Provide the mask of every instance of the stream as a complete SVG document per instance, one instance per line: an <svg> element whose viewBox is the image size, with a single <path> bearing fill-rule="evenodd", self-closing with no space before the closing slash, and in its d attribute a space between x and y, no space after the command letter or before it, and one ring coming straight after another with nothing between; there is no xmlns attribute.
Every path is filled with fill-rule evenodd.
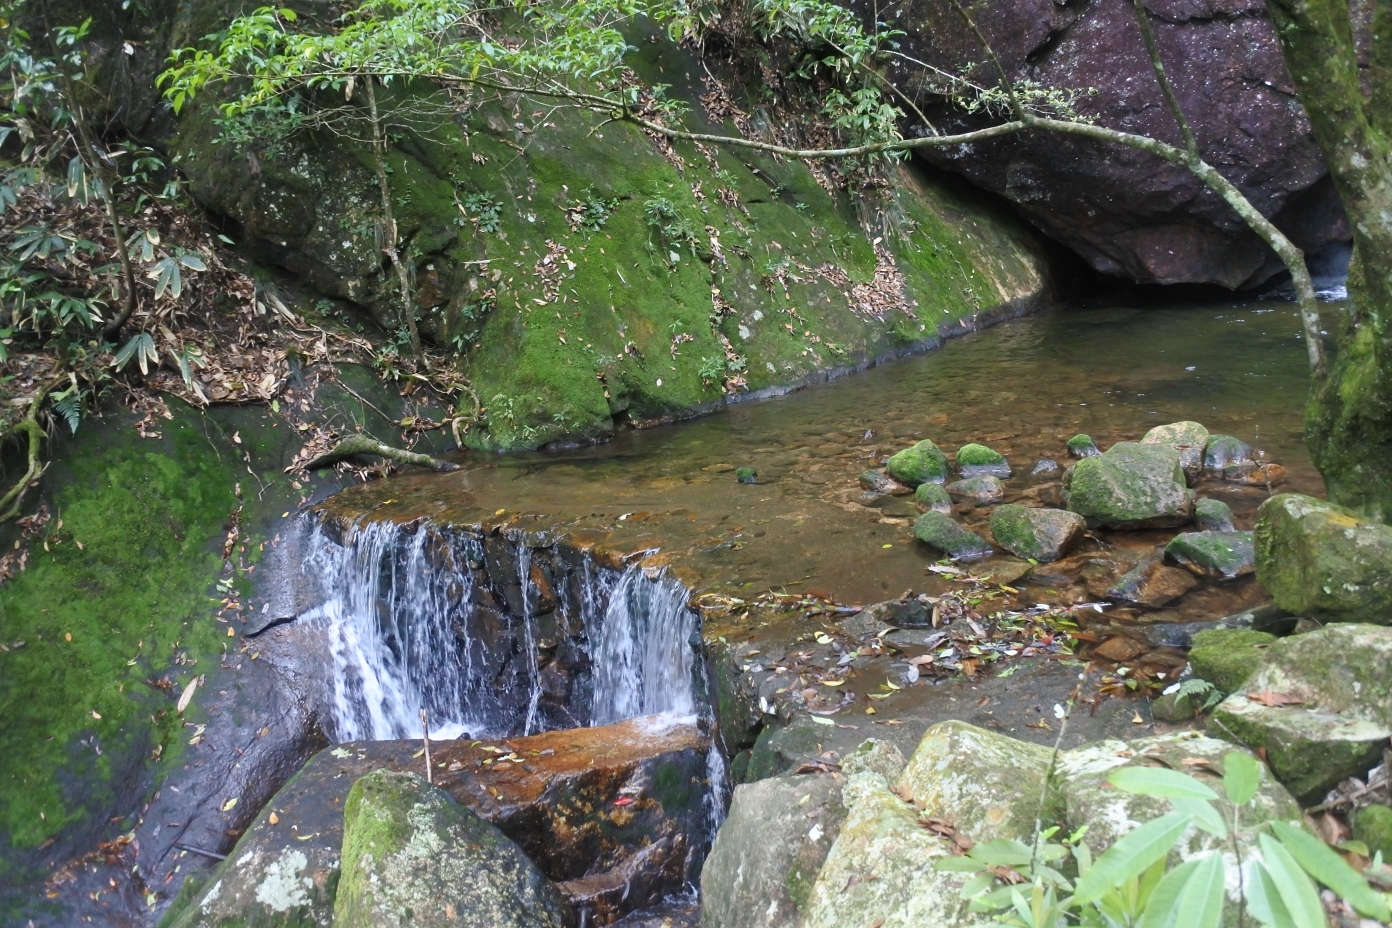
<svg viewBox="0 0 1392 928"><path fill-rule="evenodd" d="M913 499L868 495L857 476L913 442L930 437L947 451L976 440L1003 452L1014 466L1005 501L1058 502L1030 471L1042 457L1067 464L1066 440L1084 431L1104 447L1174 420L1191 419L1250 443L1287 470L1283 490L1323 494L1301 438L1307 376L1298 316L1291 303L1256 303L1195 306L1069 309L1019 319L920 355L776 398L738 403L695 421L623 433L605 446L506 456L465 455L458 473L383 479L344 491L321 506L319 521L306 521L302 561L311 607L300 609L299 636L326 655L320 695L338 743L420 738L423 709L436 739L508 739L512 751L538 733L609 725L656 715L713 732L713 713L699 621L687 598L702 591L741 596L792 592L854 607L914 592L940 593L952 576L930 570L937 558L912 538ZM1117 607L1106 621L1146 625L1213 620L1265 601L1251 577L1228 584L1206 584L1159 609ZM687 838L694 852L648 895L673 897L680 911L720 818L729 783L722 753L706 733L704 823ZM1239 528L1247 528L1270 487L1212 486L1231 505ZM1092 544L1108 552L1144 551L1169 537L1160 531L1100 535ZM1062 597L1057 576L1020 580L1040 598ZM957 516L970 526L984 521L990 509L959 505ZM739 483L736 468L754 468L756 483ZM610 923L623 908L594 908Z"/></svg>

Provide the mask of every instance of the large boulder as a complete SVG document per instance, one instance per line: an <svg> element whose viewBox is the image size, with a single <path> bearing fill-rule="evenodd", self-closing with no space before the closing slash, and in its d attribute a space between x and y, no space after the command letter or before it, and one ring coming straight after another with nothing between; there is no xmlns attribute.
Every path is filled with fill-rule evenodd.
<svg viewBox="0 0 1392 928"><path fill-rule="evenodd" d="M1189 662L1194 675L1211 683L1224 695L1236 692L1261 666L1268 648L1278 640L1273 634L1248 628L1211 628L1200 631L1193 636Z"/></svg>
<svg viewBox="0 0 1392 928"><path fill-rule="evenodd" d="M1048 562L1058 559L1080 540L1086 529L1085 519L1076 513L1064 510L1028 507L1015 504L999 505L992 513L990 523L991 533L996 543L1017 556L1042 562Z"/></svg>
<svg viewBox="0 0 1392 928"><path fill-rule="evenodd" d="M1274 256L1211 190L1181 167L1133 149L1072 136L1025 134L926 152L924 158L1002 196L1102 273L1148 283L1213 283L1232 288L1255 285L1282 269ZM1350 236L1349 229L1289 77L1262 0L1149 0L1147 4L1166 70L1204 156L1309 253ZM1151 70L1130 0L1105 0L1084 4L1040 0L970 1L965 7L1013 81L1027 81L1047 91L1077 92L1075 110L1103 125L1184 144ZM949 0L910 0L889 6L854 0L855 9L905 33L898 41L903 57L888 73L897 86L920 102L923 97L924 63L990 88L999 84L991 59ZM930 105L925 114L939 133L978 128L997 118Z"/></svg>
<svg viewBox="0 0 1392 928"><path fill-rule="evenodd" d="M1178 451L1166 445L1119 442L1101 455L1082 459L1065 477L1065 497L1067 508L1084 516L1091 523L1118 529L1136 529L1179 526L1189 521L1193 512L1193 494L1187 487Z"/></svg>
<svg viewBox="0 0 1392 928"><path fill-rule="evenodd" d="M1196 481L1203 471L1205 451L1209 437L1209 432L1202 424L1192 421L1183 421L1165 425L1157 426L1149 430L1142 439L1142 443L1151 444L1159 444L1173 448L1179 453L1181 466L1190 482Z"/></svg>
<svg viewBox="0 0 1392 928"><path fill-rule="evenodd" d="M1367 521L1349 509L1301 494L1282 494L1266 500L1258 511L1256 526L1256 568L1258 580L1280 607L1294 614L1311 616L1322 620L1392 624L1392 526Z"/></svg>
<svg viewBox="0 0 1392 928"><path fill-rule="evenodd" d="M827 773L775 777L736 786L727 818L719 830L701 875L701 925L705 928L795 928L819 872L845 817L839 778Z"/></svg>
<svg viewBox="0 0 1392 928"><path fill-rule="evenodd" d="M1199 531L1179 534L1165 547L1165 558L1186 568L1197 576L1204 578L1231 580L1254 572L1254 540L1252 531Z"/></svg>
<svg viewBox="0 0 1392 928"><path fill-rule="evenodd" d="M350 790L345 804L342 868L334 909L334 928L396 928L404 923L429 928L471 924L510 928L570 928L576 924L574 913L558 891L516 844L444 791L430 786L419 775L381 770L359 779Z"/></svg>
<svg viewBox="0 0 1392 928"><path fill-rule="evenodd" d="M1213 715L1216 732L1263 752L1275 775L1301 800L1316 800L1348 775L1364 776L1377 761L1392 732L1392 628L1355 624L1334 624L1314 632L1296 635L1269 645L1264 661L1247 683L1218 706Z"/></svg>
<svg viewBox="0 0 1392 928"><path fill-rule="evenodd" d="M946 456L932 440L924 440L891 456L886 463L886 470L892 478L911 487L916 487L924 483L944 483L950 472Z"/></svg>

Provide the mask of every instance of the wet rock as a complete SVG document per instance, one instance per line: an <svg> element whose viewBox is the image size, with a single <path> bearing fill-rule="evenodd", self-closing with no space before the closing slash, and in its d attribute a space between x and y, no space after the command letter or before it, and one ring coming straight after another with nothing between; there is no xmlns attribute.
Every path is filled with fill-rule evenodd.
<svg viewBox="0 0 1392 928"><path fill-rule="evenodd" d="M1370 854L1381 852L1385 860L1392 859L1392 809L1387 806L1374 804L1363 807L1350 816L1351 820L1353 837L1367 845Z"/></svg>
<svg viewBox="0 0 1392 928"><path fill-rule="evenodd" d="M1221 476L1226 468L1232 465L1243 465L1255 463L1252 446L1234 437L1225 435L1210 435L1203 453L1203 467L1206 472L1215 476Z"/></svg>
<svg viewBox="0 0 1392 928"><path fill-rule="evenodd" d="M992 513L990 523L991 533L996 543L1017 556L1042 562L1056 561L1079 541L1086 529L1085 519L1076 513L1064 510L1035 508L1012 504L997 507Z"/></svg>
<svg viewBox="0 0 1392 928"><path fill-rule="evenodd" d="M839 778L828 773L776 777L736 786L727 818L718 832L701 877L701 925L705 928L795 928L827 854L845 818Z"/></svg>
<svg viewBox="0 0 1392 928"><path fill-rule="evenodd" d="M909 491L906 487L879 471L872 469L868 469L860 474L859 481L862 487L868 492L878 494L892 494Z"/></svg>
<svg viewBox="0 0 1392 928"><path fill-rule="evenodd" d="M1164 548L1167 561L1181 565L1199 577L1230 580L1253 573L1255 569L1254 532L1248 531L1203 531L1179 534Z"/></svg>
<svg viewBox="0 0 1392 928"><path fill-rule="evenodd" d="M913 518L919 515L920 511L915 504L901 497L886 495L878 498L869 504L870 507L878 510L885 516L891 518Z"/></svg>
<svg viewBox="0 0 1392 928"><path fill-rule="evenodd" d="M1267 647L1264 662L1242 688L1228 697L1213 713L1220 732L1255 750L1261 749L1277 777L1302 801L1317 799L1347 776L1363 776L1377 761L1392 731L1392 628L1361 624L1338 624L1280 640Z"/></svg>
<svg viewBox="0 0 1392 928"><path fill-rule="evenodd" d="M1145 560L1121 576L1105 593L1107 598L1155 608L1168 604L1196 587L1199 583L1188 571L1165 566L1158 558Z"/></svg>
<svg viewBox="0 0 1392 928"><path fill-rule="evenodd" d="M952 482L946 485L946 489L950 496L978 503L987 503L996 502L1004 497L1004 488L999 478L992 476L976 476Z"/></svg>
<svg viewBox="0 0 1392 928"><path fill-rule="evenodd" d="M868 634L874 634L881 628L887 626L898 628L921 628L932 627L932 602L925 596L909 597L873 604L857 615L874 623ZM846 623L842 623L842 627L846 628Z"/></svg>
<svg viewBox="0 0 1392 928"><path fill-rule="evenodd" d="M1167 647L1185 649L1192 647L1194 636L1203 631L1211 629L1254 629L1278 636L1290 634L1296 620L1276 605L1265 605L1210 622L1174 623L1159 623L1145 626L1139 630L1153 647Z"/></svg>
<svg viewBox="0 0 1392 928"><path fill-rule="evenodd" d="M913 803L922 816L938 818L954 823L959 832L976 843L1002 837L1028 841L1033 833L1039 803L1051 765L1052 751L1041 745L1031 744L955 720L930 726L896 783L899 796ZM1053 821L1057 810L1045 808L1044 820Z"/></svg>
<svg viewBox="0 0 1392 928"><path fill-rule="evenodd" d="M1271 634L1253 629L1207 629L1195 635L1189 656L1190 666L1194 676L1207 680L1225 695L1235 692L1254 674L1264 659L1266 649L1278 639Z"/></svg>
<svg viewBox="0 0 1392 928"><path fill-rule="evenodd" d="M1219 500L1208 498L1198 498L1195 503L1194 518L1201 531L1230 532L1235 530L1232 511L1229 505Z"/></svg>
<svg viewBox="0 0 1392 928"><path fill-rule="evenodd" d="M1256 578L1280 607L1291 613L1329 621L1392 623L1392 526L1367 521L1354 512L1323 500L1297 494L1282 494L1265 501L1258 511L1255 536Z"/></svg>
<svg viewBox="0 0 1392 928"><path fill-rule="evenodd" d="M944 483L949 473L948 463L946 457L936 444L929 440L924 440L891 456L886 463L886 469L891 477L911 487L916 487L924 483Z"/></svg>
<svg viewBox="0 0 1392 928"><path fill-rule="evenodd" d="M1131 661L1150 650L1146 645L1124 634L1118 634L1108 638L1090 650L1092 656L1119 663Z"/></svg>
<svg viewBox="0 0 1392 928"><path fill-rule="evenodd" d="M956 463L959 472L963 477L992 476L1003 479L1011 476L1012 470L1006 458L998 452L982 444L970 443L957 450Z"/></svg>
<svg viewBox="0 0 1392 928"><path fill-rule="evenodd" d="M737 481L742 484L753 484L757 482L757 471L752 468L745 467L737 469L735 473Z"/></svg>
<svg viewBox="0 0 1392 928"><path fill-rule="evenodd" d="M973 576L988 583L1000 585L1011 585L1034 570L1034 566L1029 561L1008 557L994 557L985 563L972 569Z"/></svg>
<svg viewBox="0 0 1392 928"><path fill-rule="evenodd" d="M419 775L382 770L367 775L352 785L345 804L342 867L334 909L335 928L395 928L405 922L425 928L473 923L508 928L569 928L577 923L573 912L555 887L511 840L442 790L431 787Z"/></svg>
<svg viewBox="0 0 1392 928"><path fill-rule="evenodd" d="M1196 481L1203 471L1205 452L1209 436L1207 429L1202 424L1191 421L1184 421L1153 427L1142 439L1143 444L1157 444L1176 449L1179 455L1181 466L1190 482Z"/></svg>
<svg viewBox="0 0 1392 928"><path fill-rule="evenodd" d="M1060 474L1062 469L1056 460L1045 458L1037 461L1030 471L1030 476L1035 477L1052 477Z"/></svg>
<svg viewBox="0 0 1392 928"><path fill-rule="evenodd" d="M1076 458L1085 458L1097 456L1102 453L1091 437L1086 434L1081 433L1069 439L1066 446L1070 456Z"/></svg>
<svg viewBox="0 0 1392 928"><path fill-rule="evenodd" d="M1223 471L1223 481L1252 486L1273 488L1284 484L1286 477L1286 470L1278 464L1243 463L1245 464L1228 464Z"/></svg>
<svg viewBox="0 0 1392 928"><path fill-rule="evenodd" d="M1189 522L1193 512L1193 493L1187 488L1178 451L1166 445L1122 442L1113 446L1104 454L1083 459L1064 477L1067 508L1084 516L1091 523L1118 529L1173 527Z"/></svg>
<svg viewBox="0 0 1392 928"><path fill-rule="evenodd" d="M914 536L923 543L944 553L950 557L965 560L974 560L989 556L992 551L991 546L980 536L962 526L942 512L930 511L919 517L913 528Z"/></svg>
<svg viewBox="0 0 1392 928"><path fill-rule="evenodd" d="M952 501L950 495L942 484L936 483L923 483L915 491L915 500L917 504L929 510L944 513L950 513L952 509Z"/></svg>

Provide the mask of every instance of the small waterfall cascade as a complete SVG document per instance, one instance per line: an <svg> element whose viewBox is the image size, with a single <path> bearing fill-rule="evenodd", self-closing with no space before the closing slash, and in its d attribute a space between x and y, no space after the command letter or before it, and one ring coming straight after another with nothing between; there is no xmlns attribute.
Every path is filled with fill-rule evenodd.
<svg viewBox="0 0 1392 928"><path fill-rule="evenodd" d="M302 571L317 604L300 617L322 636L329 664L324 685L336 741L420 738L422 708L428 713L431 738L493 738L584 725L604 725L635 717L656 715L695 720L703 703L697 615L686 608L689 593L676 579L632 565L621 571L599 566L589 557L560 556L555 549L534 547L521 537L487 537L422 522L406 524L367 522L333 531L316 524L308 534Z"/></svg>
<svg viewBox="0 0 1392 928"><path fill-rule="evenodd" d="M634 717L656 715L691 717L697 716L694 637L697 632L696 616L686 608L688 593L680 583L664 575L649 577L641 568L631 567L621 576L611 592L592 650L594 669L594 702L590 724L603 725Z"/></svg>

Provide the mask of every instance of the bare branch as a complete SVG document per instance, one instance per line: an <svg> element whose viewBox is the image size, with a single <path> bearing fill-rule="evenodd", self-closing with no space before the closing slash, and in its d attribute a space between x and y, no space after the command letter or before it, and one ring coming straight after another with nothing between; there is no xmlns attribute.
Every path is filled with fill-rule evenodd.
<svg viewBox="0 0 1392 928"><path fill-rule="evenodd" d="M1149 14L1144 0L1133 0L1136 17L1154 72L1167 104L1181 131L1187 149L1197 157L1200 152L1195 136L1165 71L1149 20Z"/></svg>

